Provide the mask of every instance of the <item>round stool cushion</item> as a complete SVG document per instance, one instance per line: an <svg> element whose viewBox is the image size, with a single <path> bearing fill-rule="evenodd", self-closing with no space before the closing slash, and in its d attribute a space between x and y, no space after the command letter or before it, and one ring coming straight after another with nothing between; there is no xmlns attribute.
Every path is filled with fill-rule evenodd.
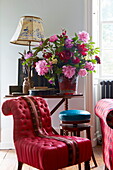
<svg viewBox="0 0 113 170"><path fill-rule="evenodd" d="M66 110L61 112L60 111L59 118L61 121L79 121L90 120L90 115L91 115L88 111L82 110Z"/></svg>

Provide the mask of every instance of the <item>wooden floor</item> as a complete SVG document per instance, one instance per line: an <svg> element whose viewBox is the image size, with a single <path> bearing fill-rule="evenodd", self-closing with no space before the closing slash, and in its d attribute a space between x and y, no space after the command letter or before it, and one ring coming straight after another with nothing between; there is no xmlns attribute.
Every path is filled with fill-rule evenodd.
<svg viewBox="0 0 113 170"><path fill-rule="evenodd" d="M17 170L17 158L15 152L15 150L0 150L0 170ZM95 168L93 163L91 159L91 170L104 170L104 165L102 157L102 151L101 146L95 146L97 147L93 148L96 159L98 166L99 167ZM36 170L36 168L33 168L29 166L24 164L23 167L23 169L21 170ZM71 166L73 167L64 168L61 170L78 170L78 167L76 166ZM82 170L84 170L83 165L82 166Z"/></svg>

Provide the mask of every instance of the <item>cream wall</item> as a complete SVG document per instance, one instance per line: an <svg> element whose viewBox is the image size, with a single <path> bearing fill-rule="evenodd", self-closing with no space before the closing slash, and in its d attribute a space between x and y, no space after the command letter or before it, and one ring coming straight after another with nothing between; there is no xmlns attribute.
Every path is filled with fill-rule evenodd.
<svg viewBox="0 0 113 170"><path fill-rule="evenodd" d="M0 95L1 93L1 49L0 51ZM0 19L0 45L1 43L1 17ZM0 17L1 15L1 0L0 2ZM0 96L0 107L1 105L1 94ZM1 121L1 115L0 117L0 123ZM1 139L1 134L0 136L0 141ZM1 125L0 128L1 130ZM1 113L1 112L0 111L0 113Z"/></svg>
<svg viewBox="0 0 113 170"><path fill-rule="evenodd" d="M1 0L1 17L0 15L1 23L0 21L1 27L1 41L0 45L1 57L1 70L3 74L1 76L1 88L2 90L1 95L4 96L4 94L8 94L8 89L9 85L12 85L17 84L17 59L20 57L18 53L19 51L22 52L25 48L25 47L17 45L13 45L9 43L15 31L18 24L19 20L20 17L26 15L32 15L41 17L43 19L44 23L45 36L47 37L53 34L60 34L62 28L65 28L70 36L74 34L75 30L77 32L85 29L84 26L85 25L84 20L84 0L53 0L32 0L34 1L28 0L11 0L9 1L5 0Z"/></svg>
<svg viewBox="0 0 113 170"><path fill-rule="evenodd" d="M8 0L0 0L0 85L1 103L6 99L3 99L4 96L9 93L9 85L17 85L18 75L18 69L17 65L18 65L17 61L20 56L17 52L23 52L26 47L17 45L13 45L9 43L15 31L19 21L20 16L30 15L37 16L42 18L44 23L45 37L47 37L54 34L60 34L62 28L65 28L70 36L73 36L75 31L76 32L84 30L88 31L87 30L87 13L86 9L87 3L88 0L31 0ZM6 143L11 143L10 139L12 136L11 131L12 133L12 118L8 118L1 115L1 128L2 136L1 143L8 142ZM81 109L84 108L84 100L83 98L79 100L74 99L70 103L72 108L76 107ZM53 123L57 128L58 124L58 111L57 114L54 116ZM80 92L84 92L84 81L82 78L80 85ZM48 101L51 108L56 102L57 101ZM4 136L4 133L8 135ZM62 107L61 110L63 109ZM7 136L7 140L6 139Z"/></svg>

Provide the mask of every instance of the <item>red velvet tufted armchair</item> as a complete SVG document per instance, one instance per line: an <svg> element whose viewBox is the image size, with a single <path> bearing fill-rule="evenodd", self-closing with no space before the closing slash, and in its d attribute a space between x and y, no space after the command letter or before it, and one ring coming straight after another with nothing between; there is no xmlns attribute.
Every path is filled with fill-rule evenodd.
<svg viewBox="0 0 113 170"><path fill-rule="evenodd" d="M53 133L52 130L50 113L47 102L42 98L38 97L27 96L29 97L21 97L5 101L2 106L2 110L5 115L13 115L14 121L14 142L18 160L18 170L22 170L22 164L24 163L34 167L41 170L55 170L63 168L69 166L77 164L80 164L81 162L85 162L85 170L89 170L90 169L89 162L91 158L92 151L91 142L89 139L85 138L78 137L72 136L73 137L67 136L63 136L56 134Z"/></svg>

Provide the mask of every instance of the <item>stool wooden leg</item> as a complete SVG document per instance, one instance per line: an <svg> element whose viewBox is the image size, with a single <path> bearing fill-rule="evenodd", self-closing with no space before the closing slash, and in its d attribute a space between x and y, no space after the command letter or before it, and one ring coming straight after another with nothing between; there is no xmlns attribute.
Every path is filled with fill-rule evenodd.
<svg viewBox="0 0 113 170"><path fill-rule="evenodd" d="M92 150L92 157L95 167L97 167L98 166L93 152Z"/></svg>
<svg viewBox="0 0 113 170"><path fill-rule="evenodd" d="M91 140L90 130L90 126L89 126L86 131L87 138Z"/></svg>
<svg viewBox="0 0 113 170"><path fill-rule="evenodd" d="M68 134L69 134L67 130L65 130L65 135L68 136Z"/></svg>
<svg viewBox="0 0 113 170"><path fill-rule="evenodd" d="M60 135L63 135L63 129L60 129Z"/></svg>
<svg viewBox="0 0 113 170"><path fill-rule="evenodd" d="M77 136L80 137L80 132L78 128L77 132Z"/></svg>
<svg viewBox="0 0 113 170"><path fill-rule="evenodd" d="M74 137L75 136L77 135L75 130L73 133Z"/></svg>
<svg viewBox="0 0 113 170"><path fill-rule="evenodd" d="M80 131L78 129L76 133L75 131L75 136L78 135L76 136L80 137ZM78 169L81 170L81 164L78 164Z"/></svg>
<svg viewBox="0 0 113 170"><path fill-rule="evenodd" d="M97 167L98 166L94 155L93 150L92 151L92 159L94 163L95 167ZM91 140L90 129L90 125L88 129L87 127L86 134L87 132L87 138Z"/></svg>
<svg viewBox="0 0 113 170"><path fill-rule="evenodd" d="M60 131L60 135L61 134L65 136L69 136L67 135L69 134L67 130L60 129L63 131Z"/></svg>

